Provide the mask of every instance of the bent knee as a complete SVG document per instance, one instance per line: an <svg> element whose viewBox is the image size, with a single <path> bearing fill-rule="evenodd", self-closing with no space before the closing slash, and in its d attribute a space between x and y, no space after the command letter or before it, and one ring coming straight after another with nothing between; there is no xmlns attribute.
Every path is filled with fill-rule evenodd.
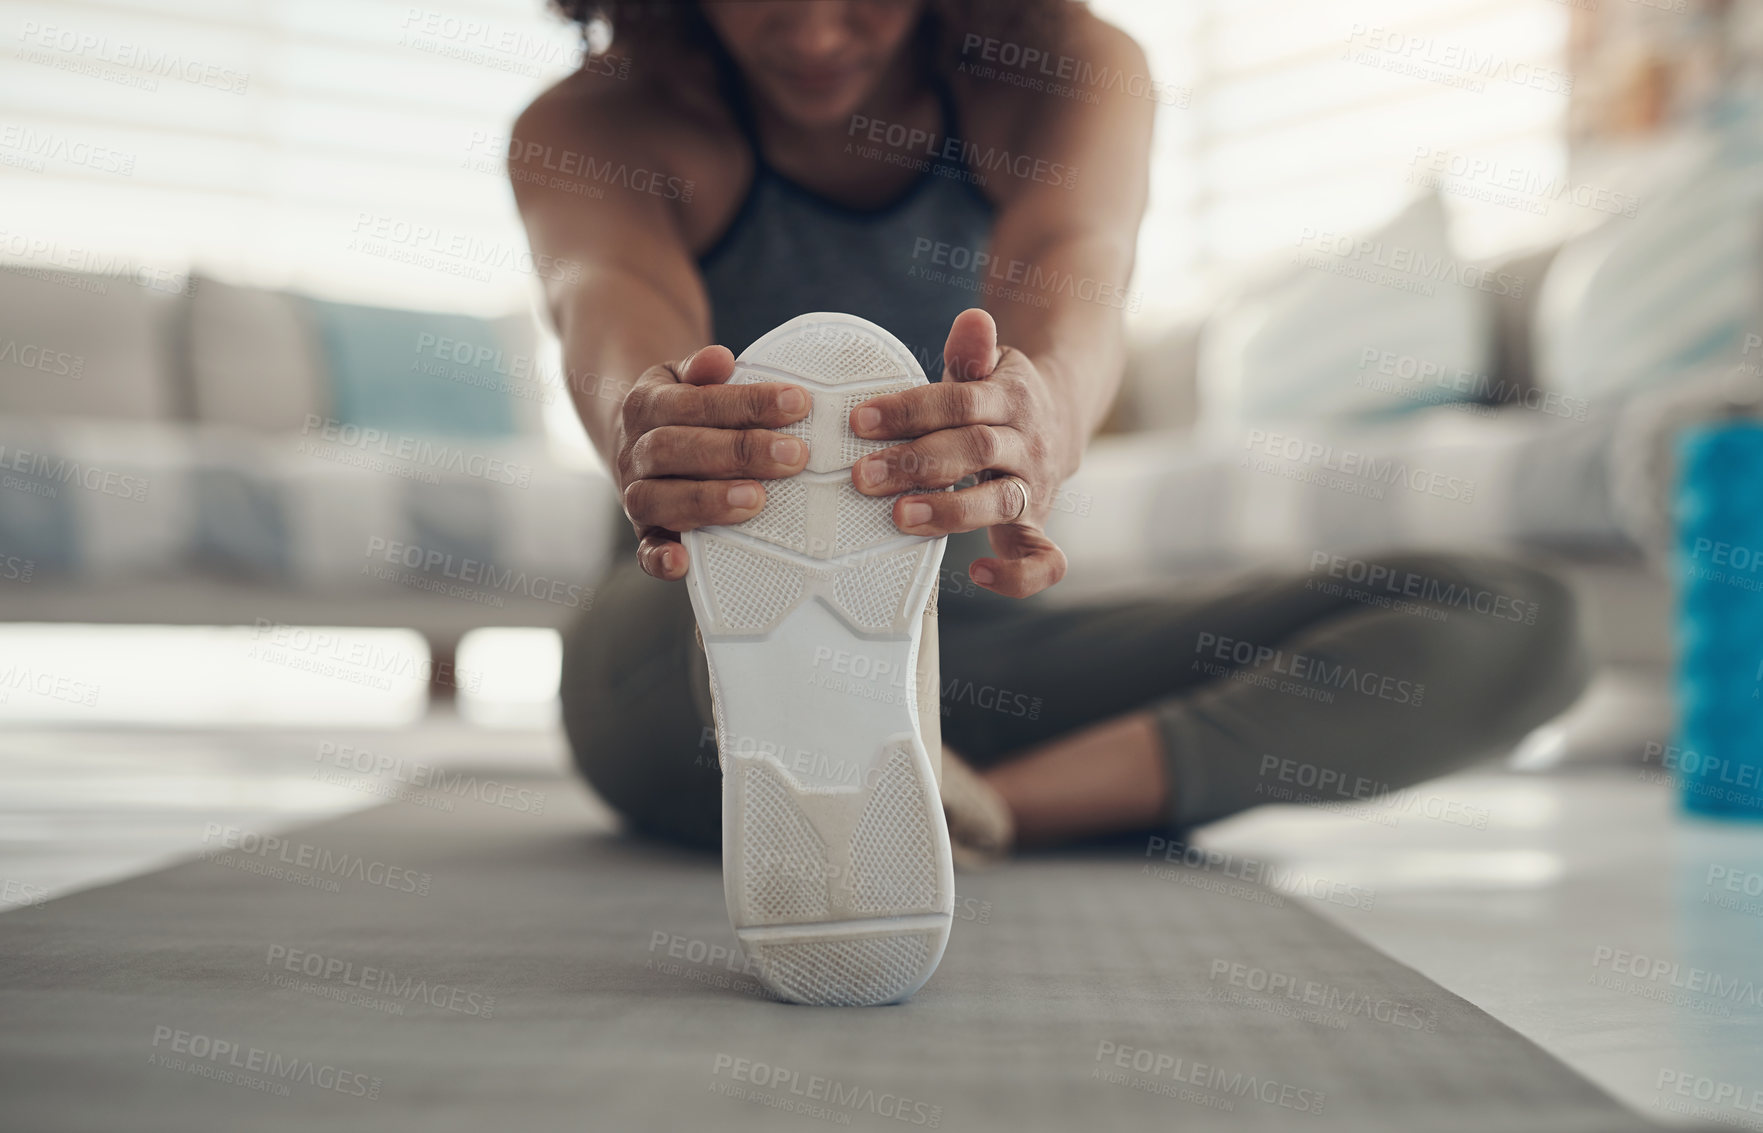
<svg viewBox="0 0 1763 1133"><path fill-rule="evenodd" d="M1556 574L1539 566L1504 556L1446 554L1397 559L1401 566L1438 582L1431 597L1456 625L1465 680L1479 685L1488 704L1520 735L1567 709L1583 691L1589 679L1577 599L1572 587Z"/></svg>
<svg viewBox="0 0 1763 1133"><path fill-rule="evenodd" d="M683 687L675 694L632 694L630 690L588 689L578 684L565 693L564 724L575 766L596 794L631 826L685 844L709 847L720 844L720 769L714 729L699 720ZM565 690L570 688L570 667L565 663Z"/></svg>
<svg viewBox="0 0 1763 1133"><path fill-rule="evenodd" d="M565 634L561 679L562 719L576 767L598 796L635 828L682 843L712 847L720 842L720 773L715 736L693 693L693 665L703 663L690 632L690 612L673 609L675 594L659 596L640 585L634 594L614 581L603 587L592 610Z"/></svg>

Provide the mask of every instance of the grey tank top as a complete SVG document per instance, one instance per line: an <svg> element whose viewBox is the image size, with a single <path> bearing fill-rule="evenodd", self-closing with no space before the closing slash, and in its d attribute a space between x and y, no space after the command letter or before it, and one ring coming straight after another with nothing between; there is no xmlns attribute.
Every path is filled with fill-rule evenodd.
<svg viewBox="0 0 1763 1133"><path fill-rule="evenodd" d="M895 201L875 209L857 209L835 202L786 178L766 162L747 93L730 60L718 58L725 94L751 151L755 172L743 202L724 234L698 259L712 307L714 341L738 353L774 327L805 312L834 311L858 315L886 328L909 347L932 382L941 378L944 347L953 318L968 307L985 305L977 291L986 274L972 265L974 256L989 249L995 211L963 164L943 158L944 138L961 138L954 100L944 83L934 85L942 116L942 135L927 146L936 156L880 146L877 161L893 156L920 164L920 177ZM951 537L939 590L946 624L971 615L1013 609L1013 602L976 588L964 573L970 560L990 553L983 530ZM852 145L870 145L854 136Z"/></svg>
<svg viewBox="0 0 1763 1133"><path fill-rule="evenodd" d="M714 341L738 353L769 330L795 316L814 311L846 312L871 320L901 338L933 381L940 377L944 344L956 313L983 302L975 289L986 277L972 266L975 256L989 247L995 211L963 164L942 157L943 138L960 138L953 100L944 84L935 87L942 109L942 134L929 145L936 155L875 145L855 135L849 144L877 150L876 160L897 159L921 166L920 176L897 200L875 209L856 209L831 200L786 178L765 160L744 86L725 69L724 86L753 156L754 176L738 213L715 245L698 259L712 307Z"/></svg>

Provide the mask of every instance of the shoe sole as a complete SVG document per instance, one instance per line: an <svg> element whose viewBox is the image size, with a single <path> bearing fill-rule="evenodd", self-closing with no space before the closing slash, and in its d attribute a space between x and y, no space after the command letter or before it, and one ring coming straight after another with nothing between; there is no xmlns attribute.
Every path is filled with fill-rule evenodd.
<svg viewBox="0 0 1763 1133"><path fill-rule="evenodd" d="M863 399L927 383L912 353L886 330L855 316L820 313L801 316L773 330L740 354L731 383L784 382L802 387L813 399L809 417L781 431L803 438L811 450L806 470L791 478L765 482L765 508L746 523L687 532L690 595L708 661L723 775L723 850L725 897L735 931L765 984L787 1001L855 1007L899 1001L924 985L948 943L953 901L952 861L945 819L918 721L916 678L923 612L936 582L945 540L905 535L892 522L893 497L865 497L852 486L850 468L859 458L888 445L858 438L848 428L849 413Z"/></svg>

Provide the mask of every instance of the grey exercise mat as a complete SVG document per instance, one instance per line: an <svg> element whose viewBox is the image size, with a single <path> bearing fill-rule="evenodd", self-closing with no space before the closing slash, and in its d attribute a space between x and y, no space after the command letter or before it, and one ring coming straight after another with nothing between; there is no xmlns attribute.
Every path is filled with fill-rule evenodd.
<svg viewBox="0 0 1763 1133"><path fill-rule="evenodd" d="M817 1128L1049 1129L1612 1130L1652 1128L1509 1028L1293 902L1229 877L1131 853L1023 859L986 874L958 876L958 923L941 969L910 1004L878 1009L811 1009L769 1002L734 958L716 861L611 834L573 783L534 779L480 801L466 792L420 796L261 843L251 831L213 831L218 860L200 860L0 917L0 1126L23 1130L377 1129L422 1130Z"/></svg>

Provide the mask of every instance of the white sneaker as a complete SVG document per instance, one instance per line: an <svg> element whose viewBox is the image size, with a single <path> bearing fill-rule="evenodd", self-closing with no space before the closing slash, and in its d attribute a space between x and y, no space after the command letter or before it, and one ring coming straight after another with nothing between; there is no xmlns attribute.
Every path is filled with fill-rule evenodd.
<svg viewBox="0 0 1763 1133"><path fill-rule="evenodd" d="M723 851L725 895L734 929L765 983L783 998L812 1005L875 1005L900 1000L922 987L942 957L951 925L953 886L950 843L919 715L917 667L926 604L935 590L945 539L904 535L891 520L894 497L868 497L855 491L849 469L860 457L889 445L856 437L847 424L853 407L871 397L927 382L911 352L887 331L853 315L818 313L795 317L742 352L730 384L782 381L800 385L813 399L809 417L785 430L811 446L806 470L792 478L766 482L766 507L746 523L687 532L690 595L707 657L723 773Z"/></svg>

